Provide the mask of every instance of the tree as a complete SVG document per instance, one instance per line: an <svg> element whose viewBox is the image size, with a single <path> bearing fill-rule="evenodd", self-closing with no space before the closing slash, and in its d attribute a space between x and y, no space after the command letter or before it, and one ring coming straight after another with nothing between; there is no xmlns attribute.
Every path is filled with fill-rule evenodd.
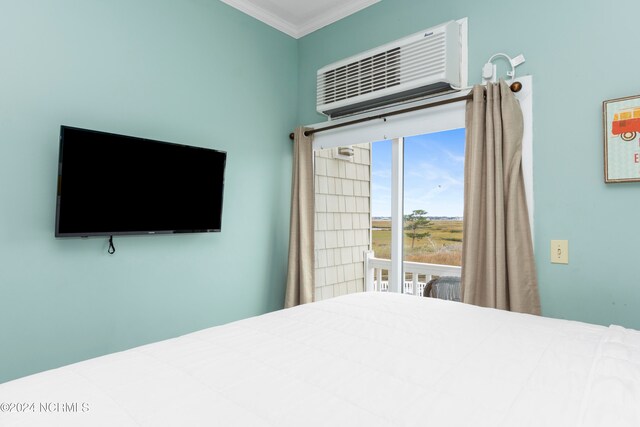
<svg viewBox="0 0 640 427"><path fill-rule="evenodd" d="M419 240L426 237L430 237L431 233L427 231L421 231L431 227L432 221L426 218L427 212L423 210L415 210L410 214L404 216L404 224L405 222L404 230L408 230L405 234L412 239L412 243L411 248L414 249L415 239Z"/></svg>

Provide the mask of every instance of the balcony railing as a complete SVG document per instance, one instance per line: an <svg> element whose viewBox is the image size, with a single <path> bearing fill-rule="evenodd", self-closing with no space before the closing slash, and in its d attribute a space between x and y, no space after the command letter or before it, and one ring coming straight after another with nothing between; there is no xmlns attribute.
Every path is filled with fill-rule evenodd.
<svg viewBox="0 0 640 427"><path fill-rule="evenodd" d="M450 276L461 277L461 266L454 266L422 263L405 261L403 264L403 284L402 289L403 293L422 296L424 288L429 281L435 277ZM388 281L383 279L387 277L391 266L391 260L387 259L375 258L372 251L365 252L365 291L388 291Z"/></svg>

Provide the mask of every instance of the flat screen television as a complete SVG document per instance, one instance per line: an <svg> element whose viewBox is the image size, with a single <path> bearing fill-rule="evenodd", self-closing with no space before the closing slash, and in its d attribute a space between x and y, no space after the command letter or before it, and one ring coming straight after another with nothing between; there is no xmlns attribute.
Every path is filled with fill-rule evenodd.
<svg viewBox="0 0 640 427"><path fill-rule="evenodd" d="M221 230L221 223L226 152L215 150L65 126L61 125L55 234L56 237L78 237L124 235L212 232Z"/></svg>

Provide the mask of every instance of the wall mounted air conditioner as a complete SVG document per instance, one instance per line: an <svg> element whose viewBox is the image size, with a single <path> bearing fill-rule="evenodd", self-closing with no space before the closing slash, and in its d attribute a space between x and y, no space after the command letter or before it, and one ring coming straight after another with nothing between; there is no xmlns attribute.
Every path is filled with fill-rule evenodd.
<svg viewBox="0 0 640 427"><path fill-rule="evenodd" d="M329 65L317 71L317 111L332 118L340 117L416 99L446 93L466 83L466 18L460 21L451 21Z"/></svg>

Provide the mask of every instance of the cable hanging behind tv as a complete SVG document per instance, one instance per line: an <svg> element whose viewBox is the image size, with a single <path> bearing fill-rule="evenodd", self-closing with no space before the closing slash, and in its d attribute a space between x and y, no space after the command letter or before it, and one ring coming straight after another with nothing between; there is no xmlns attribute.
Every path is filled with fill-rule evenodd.
<svg viewBox="0 0 640 427"><path fill-rule="evenodd" d="M55 234L56 237L73 237L218 232L221 228L226 152L205 148L158 141L66 126L61 126Z"/></svg>

